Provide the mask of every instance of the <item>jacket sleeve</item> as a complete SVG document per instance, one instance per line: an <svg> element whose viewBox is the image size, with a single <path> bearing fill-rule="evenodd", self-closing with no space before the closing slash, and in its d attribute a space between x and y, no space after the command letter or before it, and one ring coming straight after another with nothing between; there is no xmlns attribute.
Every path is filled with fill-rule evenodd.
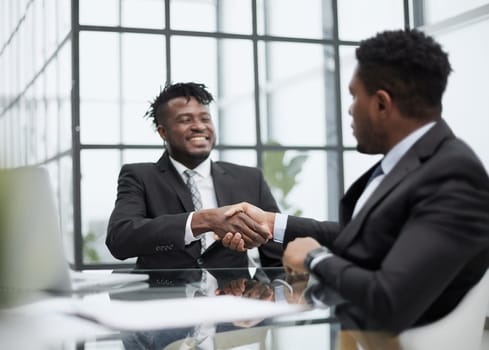
<svg viewBox="0 0 489 350"><path fill-rule="evenodd" d="M189 213L165 214L153 217L149 215L147 190L143 178L142 172L138 170L138 165L124 165L119 173L117 195L114 209L109 220L106 240L106 244L113 256L121 260L132 257L160 254L171 251L184 249L184 237L185 224Z"/></svg>
<svg viewBox="0 0 489 350"><path fill-rule="evenodd" d="M334 252L333 242L337 237L339 233L339 223L330 221L320 221L308 218L289 216L287 222L284 239L284 247L291 241L298 237L311 237L317 240L321 244Z"/></svg>

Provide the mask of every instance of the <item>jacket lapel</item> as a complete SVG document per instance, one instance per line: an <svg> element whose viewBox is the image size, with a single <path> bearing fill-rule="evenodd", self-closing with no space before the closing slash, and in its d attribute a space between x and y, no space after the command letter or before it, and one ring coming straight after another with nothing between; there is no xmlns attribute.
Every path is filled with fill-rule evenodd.
<svg viewBox="0 0 489 350"><path fill-rule="evenodd" d="M343 197L340 201L340 208L339 219L340 227L344 227L350 220L352 216L354 209L356 203L363 191L371 174L377 165L377 162L374 166L366 172L352 184Z"/></svg>
<svg viewBox="0 0 489 350"><path fill-rule="evenodd" d="M433 155L440 144L444 139L454 136L447 124L441 119L424 135L416 142L385 177L377 189L375 190L354 219L351 219L352 212L355 204L365 187L367 181L376 164L358 179L347 192L341 201L340 208L341 217L340 222L343 229L334 244L341 253L348 246L359 233L373 208L381 201L412 172L414 171Z"/></svg>
<svg viewBox="0 0 489 350"><path fill-rule="evenodd" d="M240 184L237 184L233 177L228 174L218 163L212 162L211 170L216 197L218 207L233 204L237 201L233 200L234 197L234 189Z"/></svg>
<svg viewBox="0 0 489 350"><path fill-rule="evenodd" d="M167 152L165 152L162 157L158 160L157 164L161 172L163 179L167 183L169 187L173 188L185 211L189 212L194 210L194 208L190 192L175 168L171 163L169 156Z"/></svg>

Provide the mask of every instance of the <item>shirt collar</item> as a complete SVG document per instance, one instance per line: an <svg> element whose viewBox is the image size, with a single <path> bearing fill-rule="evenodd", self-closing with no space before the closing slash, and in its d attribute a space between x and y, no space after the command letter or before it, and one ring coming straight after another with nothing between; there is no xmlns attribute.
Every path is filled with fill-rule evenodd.
<svg viewBox="0 0 489 350"><path fill-rule="evenodd" d="M196 167L193 169L197 174L200 177L205 178L210 176L211 174L211 161L209 156L207 159L206 159ZM170 156L169 157L169 158L171 162L184 181L185 181L184 171L188 169L187 167Z"/></svg>
<svg viewBox="0 0 489 350"><path fill-rule="evenodd" d="M404 155L416 142L436 124L436 122L430 122L417 129L403 139L390 150L385 156L382 161L382 168L385 174L389 173Z"/></svg>

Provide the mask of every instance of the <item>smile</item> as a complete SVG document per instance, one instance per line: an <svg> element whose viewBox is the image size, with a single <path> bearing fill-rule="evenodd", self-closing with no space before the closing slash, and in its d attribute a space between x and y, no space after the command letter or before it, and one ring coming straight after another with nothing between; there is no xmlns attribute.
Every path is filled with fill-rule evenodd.
<svg viewBox="0 0 489 350"><path fill-rule="evenodd" d="M188 139L191 141L204 141L208 139L206 136L195 136Z"/></svg>

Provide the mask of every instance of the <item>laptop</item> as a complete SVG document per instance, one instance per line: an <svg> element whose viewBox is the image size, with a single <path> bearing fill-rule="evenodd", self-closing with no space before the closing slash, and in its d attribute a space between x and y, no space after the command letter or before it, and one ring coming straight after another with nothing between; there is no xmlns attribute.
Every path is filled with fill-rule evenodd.
<svg viewBox="0 0 489 350"><path fill-rule="evenodd" d="M99 272L100 271L76 272L71 270L65 255L57 210L48 172L45 167L29 166L20 168L0 170L0 291L40 291L63 292L99 290L106 288L120 286L147 280L149 276L144 274Z"/></svg>

